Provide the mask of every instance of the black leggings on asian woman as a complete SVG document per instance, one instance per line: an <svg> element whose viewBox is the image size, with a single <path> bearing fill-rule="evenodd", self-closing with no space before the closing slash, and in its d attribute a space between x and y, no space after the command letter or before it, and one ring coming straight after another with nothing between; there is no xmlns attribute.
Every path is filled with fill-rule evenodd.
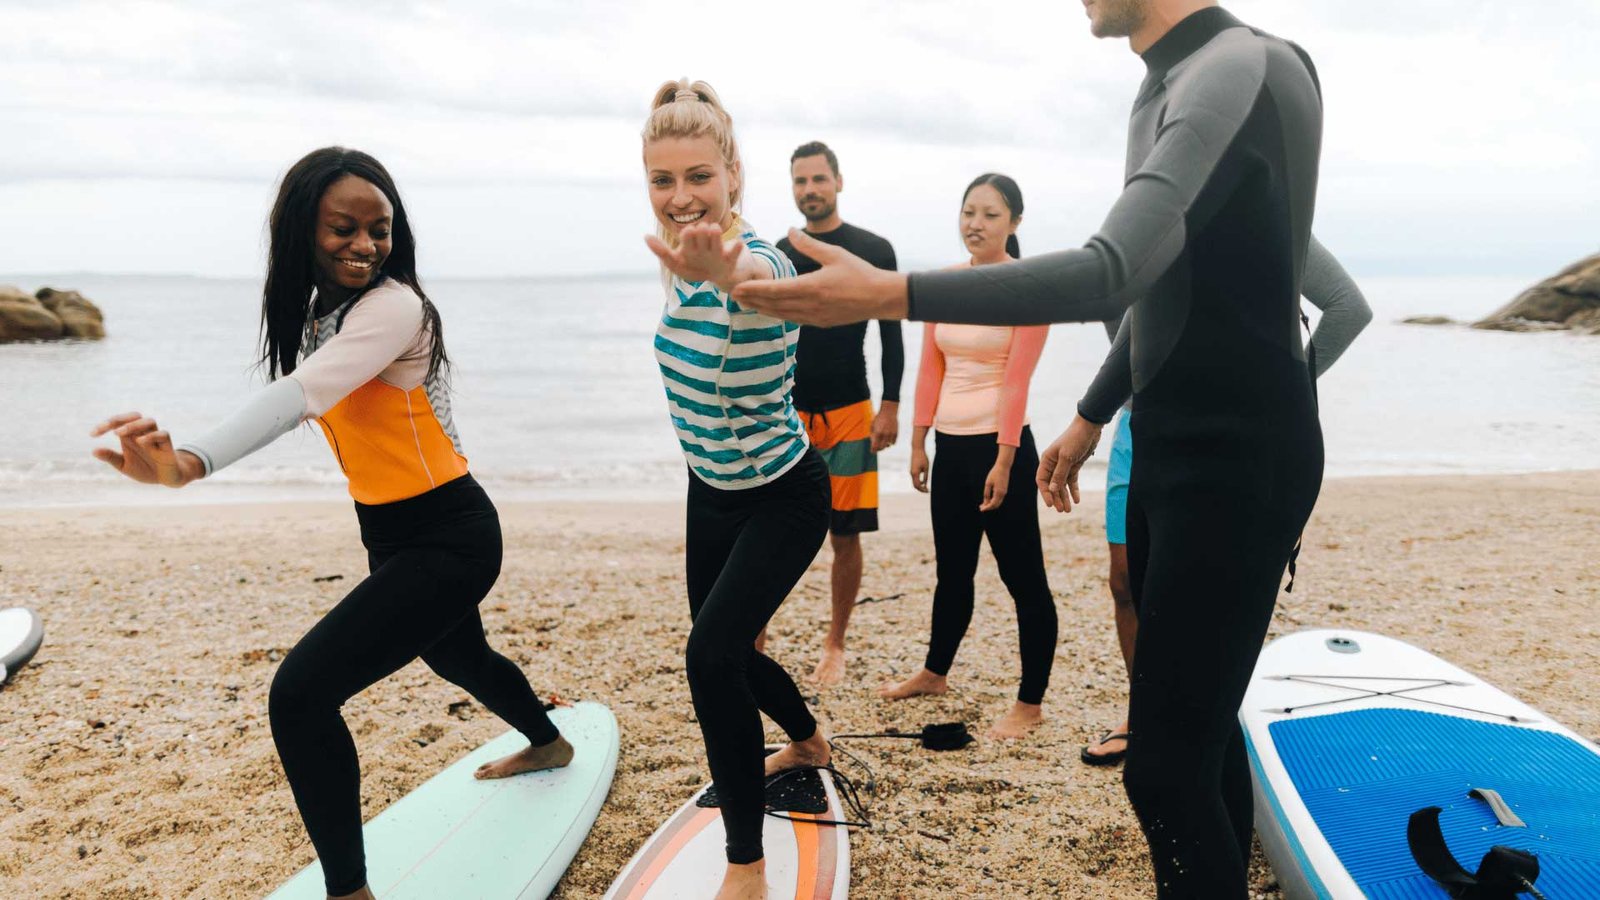
<svg viewBox="0 0 1600 900"><path fill-rule="evenodd" d="M745 864L763 859L762 834L764 810L764 740L760 713L765 712L795 742L814 736L818 727L793 680L779 664L754 648L754 641L815 558L827 532L831 511L831 487L827 467L815 449L809 449L798 463L772 483L740 490L719 490L690 473L687 505L686 571L692 626L686 647L686 669L695 712L702 730L711 776L718 789L730 863Z"/></svg>
<svg viewBox="0 0 1600 900"><path fill-rule="evenodd" d="M497 579L503 550L496 509L469 474L414 498L384 505L356 505L363 541L368 550L370 574L309 630L287 655L272 681L269 708L273 737L296 802L321 863L329 895L352 893L366 883L359 788L360 770L355 745L339 711L346 700L420 656L438 674L462 688L538 746L554 741L559 734L518 666L488 647L477 607Z"/></svg>
<svg viewBox="0 0 1600 900"><path fill-rule="evenodd" d="M998 509L980 513L985 481L998 455L997 434L953 435L935 432L935 452L930 479L930 501L936 557L937 579L933 602L932 629L925 667L936 674L947 675L972 618L975 600L975 578L982 540L986 535L1002 581L1015 602L1021 659L1021 675L1017 698L1022 703L1041 704L1054 661L1058 619L1043 560L1035 482L1038 458L1030 428L1024 427L1010 473L1006 496Z"/></svg>

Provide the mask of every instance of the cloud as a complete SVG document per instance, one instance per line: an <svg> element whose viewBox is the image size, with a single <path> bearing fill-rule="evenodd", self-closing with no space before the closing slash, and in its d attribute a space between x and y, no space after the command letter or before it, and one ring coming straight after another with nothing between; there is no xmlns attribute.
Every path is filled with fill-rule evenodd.
<svg viewBox="0 0 1600 900"><path fill-rule="evenodd" d="M1092 231L1119 188L1126 110L1144 70L1123 42L1090 40L1079 3L1045 0L1009 5L1001 13L952 0L905 5L821 0L801 5L617 2L376 2L357 7L293 0L269 5L62 0L0 5L0 202L25 214L0 223L0 252L13 259L83 261L46 239L51 230L102 231L91 266L197 270L245 275L257 265L255 241L223 241L193 213L245 198L269 198L275 178L306 150L332 142L361 147L386 160L421 213L493 223L490 236L437 227L430 258L452 274L578 271L635 264L633 249L561 246L572 227L628 235L649 225L638 182L638 131L654 86L679 74L712 81L736 117L752 187L749 213L768 229L794 221L786 187L787 152L805 139L826 139L846 156L849 211L905 244L904 258L937 261L951 254L949 195L978 172L995 168L1017 175L1029 197L1027 247L1077 245ZM1238 0L1227 5L1248 21L1303 43L1319 64L1327 107L1318 230L1359 259L1454 258L1465 262L1593 245L1600 176L1593 149L1600 144L1600 80L1575 77L1590 65L1582 37L1600 23L1600 5L1578 0L1515 5L1478 0L1412 0L1404 4ZM135 251L115 230L148 220L182 252L146 234ZM147 207L134 214L95 212L94 196Z"/></svg>

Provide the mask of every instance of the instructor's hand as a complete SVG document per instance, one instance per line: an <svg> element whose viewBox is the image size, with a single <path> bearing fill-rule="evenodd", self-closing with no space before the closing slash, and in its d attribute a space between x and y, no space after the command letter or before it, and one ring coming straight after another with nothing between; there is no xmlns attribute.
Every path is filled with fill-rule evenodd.
<svg viewBox="0 0 1600 900"><path fill-rule="evenodd" d="M154 419L144 417L135 412L115 416L97 426L90 434L95 437L114 431L120 443L121 452L105 448L96 448L92 454L127 477L142 483L159 484L177 488L203 477L204 467L200 460L191 453L175 453L169 434L158 426Z"/></svg>
<svg viewBox="0 0 1600 900"><path fill-rule="evenodd" d="M1093 453L1099 442L1102 426L1091 423L1075 415L1066 430L1042 454L1035 482L1047 506L1063 513L1070 512L1074 503L1081 502L1077 476L1083 464Z"/></svg>
<svg viewBox="0 0 1600 900"><path fill-rule="evenodd" d="M778 318L809 325L829 327L872 319L905 319L907 312L907 278L905 274L881 270L842 249L811 238L799 229L791 229L788 235L794 249L821 264L818 271L795 278L745 282L733 291L733 298L741 304Z"/></svg>

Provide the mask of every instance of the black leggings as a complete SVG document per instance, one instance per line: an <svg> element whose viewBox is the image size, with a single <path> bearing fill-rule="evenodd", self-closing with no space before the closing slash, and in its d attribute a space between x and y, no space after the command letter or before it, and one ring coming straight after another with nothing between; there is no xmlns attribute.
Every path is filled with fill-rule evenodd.
<svg viewBox="0 0 1600 900"><path fill-rule="evenodd" d="M812 449L776 482L741 490L718 490L690 473L687 506L686 571L692 626L686 646L686 671L695 710L702 731L711 776L718 789L729 863L750 864L763 858L764 774L763 711L796 742L812 737L818 728L794 682L779 664L754 649L754 641L814 559L826 535L830 518L831 488L827 467L816 450Z"/></svg>
<svg viewBox="0 0 1600 900"><path fill-rule="evenodd" d="M538 746L560 736L519 668L487 645L477 607L497 579L503 554L497 511L469 474L415 498L379 506L356 505L371 574L329 611L287 655L273 679L268 702L272 732L291 789L323 868L328 894L350 894L366 884L359 789L359 765L355 745L339 713L344 701L420 656L435 672L466 691Z"/></svg>
<svg viewBox="0 0 1600 900"><path fill-rule="evenodd" d="M1136 410L1131 421L1136 445L1128 505L1128 550L1131 590L1140 610L1130 696L1130 743L1124 775L1125 787L1148 840L1160 898L1245 898L1253 819L1251 778L1238 712L1271 618L1286 563L1316 500L1322 469L1321 434L1314 418L1254 429L1180 428Z"/></svg>
<svg viewBox="0 0 1600 900"><path fill-rule="evenodd" d="M975 595L974 581L982 536L987 535L1001 577L1016 605L1021 655L1021 679L1017 700L1032 704L1041 704L1053 664L1057 637L1057 612L1044 568L1034 479L1039 459L1029 427L1024 427L1011 469L1007 493L999 509L980 513L985 481L998 456L997 434L951 435L935 431L935 453L930 480L930 502L937 562L937 583L933 599L932 632L925 667L938 675L947 675L973 615Z"/></svg>

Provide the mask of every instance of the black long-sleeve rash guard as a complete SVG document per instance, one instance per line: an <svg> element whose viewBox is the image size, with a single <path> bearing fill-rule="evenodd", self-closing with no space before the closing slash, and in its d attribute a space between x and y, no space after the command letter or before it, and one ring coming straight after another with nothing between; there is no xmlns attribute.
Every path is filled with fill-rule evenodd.
<svg viewBox="0 0 1600 900"><path fill-rule="evenodd" d="M1130 312L1103 367L1078 406L1080 415L1093 422L1106 423L1131 394L1141 404L1249 415L1309 403L1309 377L1299 333L1298 304L1316 193L1322 118L1320 90L1310 58L1296 45L1247 27L1225 10L1213 6L1190 15L1142 55L1148 70L1130 117L1126 188L1097 234L1083 248L1040 255L1006 264L912 274L908 317L927 321L1010 325L1115 320Z"/></svg>

